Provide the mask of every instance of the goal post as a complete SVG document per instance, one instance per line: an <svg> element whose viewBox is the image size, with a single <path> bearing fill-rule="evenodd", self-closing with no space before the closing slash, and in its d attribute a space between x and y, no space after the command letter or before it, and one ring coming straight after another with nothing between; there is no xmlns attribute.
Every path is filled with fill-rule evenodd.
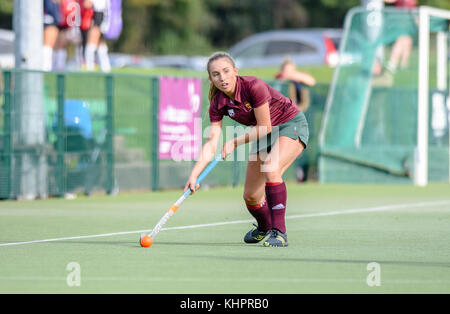
<svg viewBox="0 0 450 314"><path fill-rule="evenodd" d="M430 48L430 17L433 17L450 20L450 11L424 6L419 7L419 60L418 83L418 112L417 147L415 153L414 176L414 184L418 186L426 186L428 182L428 156L429 104L429 70ZM437 36L437 89L443 91L450 86L446 86L448 62L448 40L447 42L448 33L439 32ZM450 162L449 164L449 180L450 178ZM450 145L449 147L449 158L450 156Z"/></svg>

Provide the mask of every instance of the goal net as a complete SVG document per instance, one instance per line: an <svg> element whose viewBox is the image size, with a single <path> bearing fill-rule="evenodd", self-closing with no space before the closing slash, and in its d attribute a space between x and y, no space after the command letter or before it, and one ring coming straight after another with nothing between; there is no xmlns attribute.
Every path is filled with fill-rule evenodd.
<svg viewBox="0 0 450 314"><path fill-rule="evenodd" d="M449 29L450 11L426 7L409 10L390 8L369 11L358 7L349 11L346 18L344 34L339 51L339 63L335 71L326 104L319 139L320 148L319 177L321 182L413 182L418 185L426 185L428 181L449 181L449 125L450 121L449 80Z"/></svg>

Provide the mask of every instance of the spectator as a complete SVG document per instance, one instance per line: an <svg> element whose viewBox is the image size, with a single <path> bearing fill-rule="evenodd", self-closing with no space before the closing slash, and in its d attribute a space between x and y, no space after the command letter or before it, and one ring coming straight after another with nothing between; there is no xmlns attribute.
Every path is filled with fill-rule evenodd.
<svg viewBox="0 0 450 314"><path fill-rule="evenodd" d="M58 26L61 20L60 0L44 0L44 27L43 60L42 69L45 71L51 71L53 62L53 53L56 43L59 32Z"/></svg>
<svg viewBox="0 0 450 314"><path fill-rule="evenodd" d="M413 44L413 37L409 34L403 34L396 40L392 48L391 55L389 61L387 65L387 69L393 73L395 73L399 64L402 69L407 68L410 54ZM400 8L411 9L417 7L417 0L383 0L387 3L391 3Z"/></svg>
<svg viewBox="0 0 450 314"><path fill-rule="evenodd" d="M92 3L90 0L78 0L80 6L81 20L80 30L81 32L81 43L77 46L77 50L76 54L78 62L80 68L86 68L85 58L85 54L87 42L88 33L91 26L94 14Z"/></svg>
<svg viewBox="0 0 450 314"><path fill-rule="evenodd" d="M389 86L393 84L393 76L397 71L398 67L405 70L408 66L410 53L414 42L410 25L411 16L402 15L396 18L396 26L402 33L395 41L392 47L391 54L388 63L383 67L379 60L375 60L373 71L373 74L376 76L373 81L374 84L389 85ZM395 5L395 7L407 10L417 7L417 0L384 0L386 3Z"/></svg>
<svg viewBox="0 0 450 314"><path fill-rule="evenodd" d="M316 82L314 78L310 74L296 70L295 64L289 59L285 59L282 64L280 68L280 72L276 76L277 79L289 81L289 96L297 105L299 109L303 112L305 112L309 106L309 94L308 90L303 88L304 85L310 86L314 86Z"/></svg>
<svg viewBox="0 0 450 314"><path fill-rule="evenodd" d="M82 5L80 5L80 0L60 0L61 14L61 20L59 24L59 34L55 45L54 62L54 70L63 70L66 68L67 52L67 46L71 43L77 46L81 44L82 39L80 30L82 14Z"/></svg>
<svg viewBox="0 0 450 314"><path fill-rule="evenodd" d="M88 32L86 48L85 49L85 57L86 69L91 71L95 69L95 57L97 52L99 63L100 69L104 72L110 72L111 68L108 53L108 48L105 40L102 34L101 27L103 21L105 17L105 12L107 8L107 0L85 0L85 8L93 8L94 13L93 18L93 22Z"/></svg>
<svg viewBox="0 0 450 314"><path fill-rule="evenodd" d="M309 74L296 70L295 64L289 59L285 59L280 68L280 72L276 76L277 79L289 81L288 97L293 100L296 105L302 112L306 112L310 104L310 97L309 90L303 86L305 85L310 86L314 86L316 82L315 78ZM309 163L308 154L303 154L301 159L297 159L296 166L296 173L297 181L300 182L306 181L309 168Z"/></svg>

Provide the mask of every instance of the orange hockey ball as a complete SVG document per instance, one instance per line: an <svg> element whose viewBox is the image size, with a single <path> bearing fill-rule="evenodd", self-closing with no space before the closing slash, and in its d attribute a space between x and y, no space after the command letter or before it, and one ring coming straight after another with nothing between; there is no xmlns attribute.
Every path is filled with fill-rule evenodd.
<svg viewBox="0 0 450 314"><path fill-rule="evenodd" d="M146 235L146 236L141 237L140 241L140 245L143 247L148 247L152 246L153 242L153 240L150 236Z"/></svg>

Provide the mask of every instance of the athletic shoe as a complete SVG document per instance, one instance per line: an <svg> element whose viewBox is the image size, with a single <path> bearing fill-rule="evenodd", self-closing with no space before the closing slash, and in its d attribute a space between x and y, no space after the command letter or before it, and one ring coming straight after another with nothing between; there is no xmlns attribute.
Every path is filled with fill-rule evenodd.
<svg viewBox="0 0 450 314"><path fill-rule="evenodd" d="M264 246L267 247L284 247L288 246L287 235L286 233L283 233L276 229L272 229L270 232L270 235L268 239L264 242Z"/></svg>
<svg viewBox="0 0 450 314"><path fill-rule="evenodd" d="M246 234L244 238L244 242L247 243L257 243L264 239L267 236L268 232L259 231L257 225L255 224L252 225L256 226Z"/></svg>

